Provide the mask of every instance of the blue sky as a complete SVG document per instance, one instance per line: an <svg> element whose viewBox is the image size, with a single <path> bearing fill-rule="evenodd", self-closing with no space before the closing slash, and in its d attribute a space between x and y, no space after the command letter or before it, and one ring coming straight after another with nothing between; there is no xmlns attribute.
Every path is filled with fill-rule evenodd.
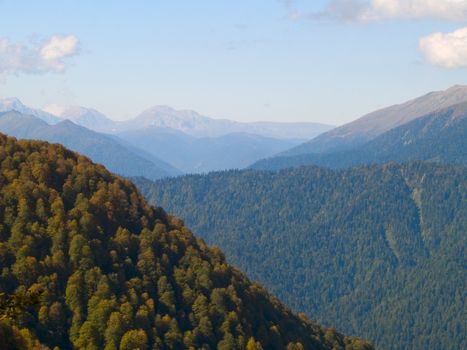
<svg viewBox="0 0 467 350"><path fill-rule="evenodd" d="M409 99L433 90L440 90L456 84L467 84L467 36L461 29L467 27L467 0L370 0L366 1L278 0L98 0L0 0L0 97L16 96L28 105L41 108L53 103L94 107L116 120L134 116L148 107L161 104L183 109L193 109L205 115L245 121L265 120L280 121L311 121L335 124L342 124L372 110Z"/></svg>

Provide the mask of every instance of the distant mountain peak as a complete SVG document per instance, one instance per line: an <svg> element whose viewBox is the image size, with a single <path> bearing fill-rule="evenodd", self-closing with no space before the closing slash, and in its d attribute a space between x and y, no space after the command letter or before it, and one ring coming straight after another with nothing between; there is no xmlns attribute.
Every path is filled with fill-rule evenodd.
<svg viewBox="0 0 467 350"><path fill-rule="evenodd" d="M146 111L159 112L165 112L170 113L178 111L174 108L170 106L166 105L155 105L146 109Z"/></svg>
<svg viewBox="0 0 467 350"><path fill-rule="evenodd" d="M45 110L53 114L62 119L72 120L75 124L97 131L111 131L115 126L116 122L110 119L102 113L92 108L85 107L81 106L66 106L53 104L46 107Z"/></svg>
<svg viewBox="0 0 467 350"><path fill-rule="evenodd" d="M143 119L164 120L166 122L174 120L193 121L214 121L214 118L207 117L200 114L195 111L186 109L176 109L172 107L164 105L156 105L149 108L144 111L135 118L140 120Z"/></svg>
<svg viewBox="0 0 467 350"><path fill-rule="evenodd" d="M19 112L23 114L30 115L37 117L49 124L55 124L61 120L53 115L47 112L38 109L34 109L29 107L25 105L16 97L10 97L6 98L0 99L0 112L15 111Z"/></svg>
<svg viewBox="0 0 467 350"><path fill-rule="evenodd" d="M27 108L18 98L14 97L9 97L7 98L0 99L0 108L3 112L4 111L12 110L20 112L26 108Z"/></svg>

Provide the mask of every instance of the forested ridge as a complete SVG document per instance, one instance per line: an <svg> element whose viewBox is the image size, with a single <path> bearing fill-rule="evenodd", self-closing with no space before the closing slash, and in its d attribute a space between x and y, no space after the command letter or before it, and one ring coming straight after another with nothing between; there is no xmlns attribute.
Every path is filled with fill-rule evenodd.
<svg viewBox="0 0 467 350"><path fill-rule="evenodd" d="M381 164L389 162L404 162L420 160L451 164L460 164L467 165L467 103L465 102L429 114L390 130L376 137L357 146L350 142L351 138L338 138L325 141L335 143L339 151L311 152L293 155L279 155L271 158L260 160L250 167L259 170L276 170L307 165L315 165L333 168L342 168L365 164ZM314 144L319 151L319 136L313 140L308 145ZM347 147L340 146L338 142L343 142Z"/></svg>
<svg viewBox="0 0 467 350"><path fill-rule="evenodd" d="M195 238L181 220L149 205L130 181L112 175L102 166L94 164L87 158L72 152L59 145L33 141L18 141L0 134L0 327L1 345L17 349L164 349L373 349L369 344L358 339L343 336L333 329L325 329L301 316L297 316L259 285L251 282L238 270L229 265L220 249L208 247L202 240Z"/></svg>
<svg viewBox="0 0 467 350"><path fill-rule="evenodd" d="M371 340L379 349L467 349L465 317L467 313L465 304L466 294L467 171L465 167L418 162L401 165L395 164L364 166L338 171L315 167L305 167L274 172L260 171L231 171L189 176L152 182L137 178L137 183L151 203L162 205L170 212L180 216L202 237L223 250L229 260L277 295L296 311L305 312L320 322Z"/></svg>

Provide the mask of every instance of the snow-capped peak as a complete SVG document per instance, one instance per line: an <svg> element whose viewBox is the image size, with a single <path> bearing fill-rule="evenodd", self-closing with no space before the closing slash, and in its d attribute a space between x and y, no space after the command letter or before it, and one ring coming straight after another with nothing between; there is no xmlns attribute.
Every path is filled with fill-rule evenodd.
<svg viewBox="0 0 467 350"><path fill-rule="evenodd" d="M15 111L19 112L23 114L30 115L37 117L43 120L49 124L55 124L61 120L55 116L47 112L37 109L31 108L23 104L19 99L15 97L0 99L0 112Z"/></svg>
<svg viewBox="0 0 467 350"><path fill-rule="evenodd" d="M110 119L100 112L94 109L80 106L66 106L55 104L46 106L44 110L45 110L63 119L67 119L72 121L77 124L93 130L98 131L110 132L114 126L115 122Z"/></svg>

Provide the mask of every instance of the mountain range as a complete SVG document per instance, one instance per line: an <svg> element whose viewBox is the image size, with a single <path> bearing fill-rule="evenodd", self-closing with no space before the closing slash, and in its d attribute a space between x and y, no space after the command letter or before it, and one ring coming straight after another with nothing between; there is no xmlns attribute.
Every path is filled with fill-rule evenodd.
<svg viewBox="0 0 467 350"><path fill-rule="evenodd" d="M194 111L188 110L176 110L167 106L156 106L146 110L134 118L117 124L116 128L120 131L124 131L142 129L149 127L167 128L177 130L196 137L216 137L226 135L232 133L245 133L254 134L265 137L283 139L309 139L333 128L334 126L316 123L290 123L256 122L245 123L223 119L215 119L204 116Z"/></svg>
<svg viewBox="0 0 467 350"><path fill-rule="evenodd" d="M55 105L46 107L47 111L62 119L68 119L78 124L100 132L115 133L155 128L175 130L194 137L217 137L227 135L231 133L248 133L270 138L303 140L311 138L333 128L333 126L324 124L307 122L293 122L289 123L281 122L241 122L224 119L216 119L205 116L191 110L177 110L168 106L154 106L144 111L133 118L122 121L114 121L94 109L76 106L72 107L66 107Z"/></svg>
<svg viewBox="0 0 467 350"><path fill-rule="evenodd" d="M125 121L114 121L92 108L51 105L46 108L46 112L30 108L24 105L17 99L0 99L0 111L17 111L24 115L34 116L52 125L68 120L75 125L88 129L88 137L92 131L94 145L100 137L103 144L118 143L120 148L126 148L124 154L135 153L136 162L141 163L141 158L151 161L144 175L152 179L179 174L180 172L195 173L246 167L256 161L284 151L299 144L307 139L332 128L328 125L313 123L276 123L268 122L246 123L209 118L188 110L177 110L164 106L150 108L132 119ZM67 146L89 156L97 162L101 162L115 172L128 176L141 171L141 166L125 158L113 164L103 157L103 153L116 154L102 145L100 151L88 146L89 138L82 138L82 145L77 136L72 140L64 141ZM43 131L25 135L49 141L62 141L40 136ZM15 124L10 127L4 123L2 131L7 132L15 128Z"/></svg>
<svg viewBox="0 0 467 350"><path fill-rule="evenodd" d="M110 135L98 133L75 124L68 120L63 120L55 124L51 125L35 116L27 115L14 111L0 113L0 131L19 138L28 139L44 140L65 145L70 148L86 155L95 161L104 164L113 172L126 176L144 176L150 179L155 179L179 175L180 171L152 155L125 143L124 141Z"/></svg>
<svg viewBox="0 0 467 350"><path fill-rule="evenodd" d="M274 170L311 164L339 168L355 165L419 159L462 163L465 159L465 145L464 136L467 95L467 87L458 85L443 91L433 92L407 102L370 113L350 123L333 129L331 126L313 123L243 123L227 120L210 118L190 110L176 110L167 106L155 106L126 121L114 121L92 108L49 106L45 112L25 106L17 98L0 100L0 111L15 110L25 115L32 115L52 125L68 120L88 130L87 138L66 140L45 135L41 138L41 132L27 133L21 137L30 137L59 142L63 141L68 146L89 156L97 162L101 162L115 172L128 176L143 176L153 179L187 173L205 173L211 171L247 168ZM104 155L113 153L105 148L109 143L118 144L126 156L112 165ZM3 122L3 132L17 130L15 123L10 127ZM87 145L92 132L92 144L101 143L100 149ZM128 157L134 157L135 161L129 161ZM31 131L32 125L26 129Z"/></svg>

